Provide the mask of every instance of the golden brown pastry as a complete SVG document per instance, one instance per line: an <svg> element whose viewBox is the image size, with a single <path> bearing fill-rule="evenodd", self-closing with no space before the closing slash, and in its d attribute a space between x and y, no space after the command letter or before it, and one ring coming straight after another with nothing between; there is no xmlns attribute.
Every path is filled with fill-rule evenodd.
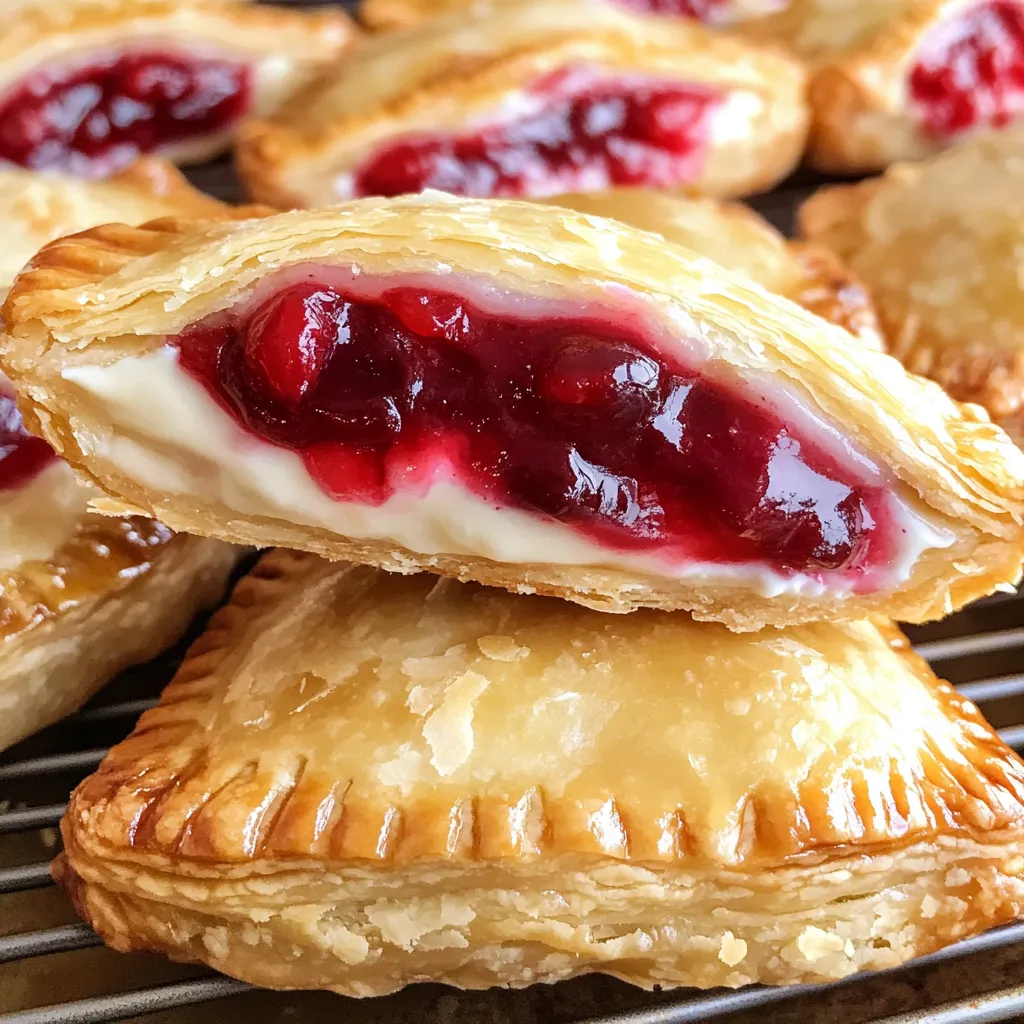
<svg viewBox="0 0 1024 1024"><path fill-rule="evenodd" d="M866 282L874 297L891 350L910 370L932 377L957 399L979 403L1017 437L1024 405L1024 233L1024 127L977 138L923 163L895 165L883 177L858 184L824 188L807 201L800 212L801 231L815 243L829 248Z"/></svg>
<svg viewBox="0 0 1024 1024"><path fill-rule="evenodd" d="M783 12L747 27L760 38L784 39L815 66L810 92L814 121L810 150L811 161L824 170L848 172L877 171L895 160L921 159L986 128L1001 128L1019 121L1024 111L1024 5L1017 0L796 0Z"/></svg>
<svg viewBox="0 0 1024 1024"><path fill-rule="evenodd" d="M57 458L45 442L24 432L10 384L0 375L0 750L77 708L113 675L127 666L147 659L177 640L197 611L219 600L238 551L220 542L175 535L166 527L143 518L112 519L88 513L88 501L98 493L78 482L69 466ZM20 268L40 246L61 233L78 231L110 218L139 221L164 213L219 215L223 205L193 190L171 166L149 159L107 182L89 182L16 170L0 170L0 218L6 227L0 262L0 291L5 290Z"/></svg>
<svg viewBox="0 0 1024 1024"><path fill-rule="evenodd" d="M934 618L1018 578L1021 569L1024 456L976 407L958 407L935 385L907 374L896 361L859 345L848 333L681 247L618 222L528 202L457 199L435 193L233 222L158 221L139 229L111 225L45 247L8 295L0 362L21 388L27 422L110 495L107 511L150 514L178 530L245 543L291 547L404 572L424 569L521 591L541 591L619 612L645 605L688 609L740 629L878 612L907 621Z"/></svg>
<svg viewBox="0 0 1024 1024"><path fill-rule="evenodd" d="M543 201L600 216L610 217L652 232L713 259L726 268L744 274L769 290L792 299L811 311L846 328L864 344L880 350L883 345L871 299L859 281L825 248L789 241L769 223L745 204L646 189L624 188L606 192L563 194Z"/></svg>
<svg viewBox="0 0 1024 1024"><path fill-rule="evenodd" d="M762 18L777 11L786 9L792 0L606 0L636 12L675 18L695 19L714 26L731 26L752 19ZM363 0L359 10L360 19L373 30L386 30L405 27L453 10L465 10L474 0Z"/></svg>
<svg viewBox="0 0 1024 1024"><path fill-rule="evenodd" d="M5 12L0 47L0 162L38 170L55 170L88 177L103 177L127 165L140 154L155 153L182 162L203 160L227 148L242 118L268 115L336 57L352 38L351 22L339 10L309 13L228 0L64 0L54 3L29 1Z"/></svg>
<svg viewBox="0 0 1024 1024"><path fill-rule="evenodd" d="M403 578L281 551L267 555L194 647L161 701L75 792L62 826L65 851L55 870L83 917L117 950L159 950L271 988L327 988L358 997L386 993L413 981L441 981L468 988L526 985L600 971L648 988L818 981L894 965L1020 915L1024 907L1024 767L965 699L935 677L895 629L866 622L813 624L741 637L720 626L650 611L614 618L555 601L418 576Z"/></svg>
<svg viewBox="0 0 1024 1024"><path fill-rule="evenodd" d="M280 207L325 205L351 196L400 194L434 188L458 194L485 196L547 195L564 191L592 191L627 184L665 187L686 183L708 194L737 195L769 187L795 167L803 148L808 123L803 65L779 51L710 31L693 21L675 21L635 14L600 0L501 0L448 14L370 42L272 118L253 122L241 132L237 164L254 197Z"/></svg>

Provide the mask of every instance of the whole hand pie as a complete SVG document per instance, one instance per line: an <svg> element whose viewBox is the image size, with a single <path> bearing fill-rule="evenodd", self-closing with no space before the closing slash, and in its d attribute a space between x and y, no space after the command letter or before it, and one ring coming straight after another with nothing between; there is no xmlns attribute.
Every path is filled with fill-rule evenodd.
<svg viewBox="0 0 1024 1024"><path fill-rule="evenodd" d="M912 370L934 378L957 399L979 403L1016 438L1024 438L1024 282L1020 252L1024 249L1024 196L1020 187L1024 164L1024 127L979 137L921 164L896 165L880 179L822 189L805 203L800 213L801 230L814 242L832 250L865 280L873 295L893 354Z"/></svg>
<svg viewBox="0 0 1024 1024"><path fill-rule="evenodd" d="M757 19L786 8L792 0L606 0L640 13L698 20L714 26L729 26L751 19ZM363 0L359 10L360 19L372 29L383 30L408 26L452 10L463 10L471 5L472 0Z"/></svg>
<svg viewBox="0 0 1024 1024"><path fill-rule="evenodd" d="M555 196L545 201L586 213L613 218L660 235L673 242L701 253L728 269L742 273L771 291L788 297L813 312L846 328L865 344L880 350L883 346L871 300L860 282L825 248L790 241L745 204L644 189L623 188L600 193L580 193Z"/></svg>
<svg viewBox="0 0 1024 1024"><path fill-rule="evenodd" d="M197 611L219 599L238 552L228 545L199 538L176 536L164 526L141 517L113 519L88 513L88 501L99 493L78 483L70 467L58 459L48 444L24 431L10 384L0 375L0 750L75 709L120 669L156 655L179 637ZM192 190L172 167L149 160L108 182L94 183L15 170L0 171L0 215L6 227L0 261L0 287L5 288L36 249L59 233L80 230L110 217L140 220L165 212L218 213L222 205Z"/></svg>
<svg viewBox="0 0 1024 1024"><path fill-rule="evenodd" d="M533 203L427 195L231 222L157 221L140 229L111 225L48 245L18 280L2 312L9 327L0 360L21 389L29 424L111 496L107 511L150 514L178 530L263 546L284 546L402 571L428 570L522 591L539 591L621 612L645 605L689 609L741 629L876 611L907 621L932 618L1017 579L1021 569L1024 454L975 407L960 408L939 390L827 322L690 252L618 222Z"/></svg>
<svg viewBox="0 0 1024 1024"><path fill-rule="evenodd" d="M705 29L697 23L641 16L597 0L518 0L455 11L404 31L372 40L271 119L251 122L240 135L237 164L254 197L280 207L327 205L341 198L417 192L427 188L474 196L529 196L630 185L671 186L685 183L710 194L739 194L769 187L793 169L803 149L808 119L803 66L783 53Z"/></svg>
<svg viewBox="0 0 1024 1024"><path fill-rule="evenodd" d="M306 83L350 41L353 28L342 12L305 13L228 0L64 0L58 3L26 2L5 14L0 43L0 162L38 170L55 170L87 177L105 177L145 153L155 153L179 161L203 160L227 148L240 122L248 116L266 116Z"/></svg>
<svg viewBox="0 0 1024 1024"><path fill-rule="evenodd" d="M54 870L82 915L116 950L159 950L264 986L377 995L416 981L441 981L467 988L529 985L600 971L647 988L817 981L895 965L1024 912L1024 767L966 700L934 676L895 629L867 621L813 624L742 637L720 626L648 611L614 618L559 602L419 576L405 578L279 551L265 558L194 647L161 701L75 792L62 825L65 851Z"/></svg>
<svg viewBox="0 0 1024 1024"><path fill-rule="evenodd" d="M751 33L786 38L815 65L810 92L814 122L810 151L812 161L822 169L842 172L878 170L896 160L923 158L986 128L1002 128L1024 117L1024 4L1017 0L842 0L796 0L789 10L750 27Z"/></svg>

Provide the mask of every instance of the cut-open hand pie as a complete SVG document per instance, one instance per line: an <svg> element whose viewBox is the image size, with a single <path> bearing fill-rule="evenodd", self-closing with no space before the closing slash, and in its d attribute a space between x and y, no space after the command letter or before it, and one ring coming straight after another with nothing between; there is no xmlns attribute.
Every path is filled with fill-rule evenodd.
<svg viewBox="0 0 1024 1024"><path fill-rule="evenodd" d="M0 41L0 161L34 169L58 170L88 177L102 177L130 163L138 154L155 153L180 161L203 160L226 148L243 118L268 115L305 84L350 41L352 25L342 12L305 13L228 0L64 0L54 3L28 2L5 14Z"/></svg>
<svg viewBox="0 0 1024 1024"><path fill-rule="evenodd" d="M687 617L646 611L615 619L562 602L418 576L405 578L281 551L267 555L195 645L162 700L73 794L62 828L66 851L54 870L86 920L117 950L159 950L271 988L326 988L365 997L418 981L442 981L469 988L524 985L602 971L643 986L775 984L840 978L858 970L890 967L1024 912L1024 767L968 702L934 676L895 629L870 622L818 623L744 636Z"/></svg>
<svg viewBox="0 0 1024 1024"><path fill-rule="evenodd" d="M690 609L742 629L876 611L911 622L935 617L1018 578L1024 549L1024 455L977 407L959 407L939 389L825 321L700 256L619 222L525 201L456 199L435 193L233 222L158 221L139 229L110 225L43 248L8 296L0 363L18 382L28 423L110 495L106 510L149 513L176 529L247 543L285 546L403 571L424 569L524 591L538 590L617 611L645 605Z"/></svg>
<svg viewBox="0 0 1024 1024"><path fill-rule="evenodd" d="M752 19L759 19L786 8L792 0L604 0L636 12L673 18L695 19L710 25L726 27ZM373 30L384 30L408 26L453 10L465 10L474 0L363 0L359 10L360 19ZM492 4L501 0L489 0Z"/></svg>
<svg viewBox="0 0 1024 1024"><path fill-rule="evenodd" d="M596 193L577 193L554 196L545 201L589 214L613 218L657 234L708 257L727 268L744 274L770 291L787 297L850 331L869 347L882 348L882 341L872 303L865 289L828 249L789 241L769 223L745 204L645 189L625 188Z"/></svg>
<svg viewBox="0 0 1024 1024"><path fill-rule="evenodd" d="M767 26L777 25L778 33L756 22L749 31L786 38L815 65L810 92L814 121L810 152L813 163L832 171L872 171L897 160L923 158L983 128L1000 128L1024 118L1024 3L1016 0L843 0L839 3L795 0L792 8L767 20Z"/></svg>
<svg viewBox="0 0 1024 1024"><path fill-rule="evenodd" d="M219 599L237 552L217 541L174 535L168 528L143 518L112 519L88 513L88 501L99 493L78 483L70 467L56 457L47 443L24 432L10 385L0 375L0 749L75 709L120 669L153 656L179 637L197 610ZM194 191L172 167L148 160L107 182L98 183L0 169L0 218L6 227L0 263L0 288L5 290L19 269L41 245L63 232L79 230L111 218L142 220L163 213L180 212L199 216L218 212L222 205Z"/></svg>
<svg viewBox="0 0 1024 1024"><path fill-rule="evenodd" d="M826 187L809 199L800 212L801 230L814 242L830 248L864 280L872 292L892 352L911 370L937 379L955 398L979 403L1016 438L1024 437L1024 191L1024 127L977 138L923 163L893 166L884 177L855 185Z"/></svg>
<svg viewBox="0 0 1024 1024"><path fill-rule="evenodd" d="M592 191L618 185L672 186L686 183L708 194L740 194L768 187L792 170L802 152L808 119L803 66L781 52L708 30L696 22L666 20L636 14L596 0L519 0L454 12L370 42L272 119L252 122L242 130L238 152L240 170L255 197L278 206L317 206L354 196L408 193L433 188L464 195L493 196L547 195L564 191Z"/></svg>

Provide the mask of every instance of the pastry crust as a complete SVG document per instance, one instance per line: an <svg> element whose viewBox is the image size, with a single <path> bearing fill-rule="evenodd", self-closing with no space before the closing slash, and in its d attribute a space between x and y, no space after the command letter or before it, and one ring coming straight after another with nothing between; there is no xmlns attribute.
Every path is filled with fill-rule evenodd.
<svg viewBox="0 0 1024 1024"><path fill-rule="evenodd" d="M656 190L624 188L600 193L562 194L543 201L593 215L609 217L658 234L677 244L705 255L728 269L745 274L770 291L786 296L818 315L847 329L865 345L880 350L884 347L872 303L865 288L828 249L790 241L747 205Z"/></svg>
<svg viewBox="0 0 1024 1024"><path fill-rule="evenodd" d="M892 353L911 370L936 379L954 398L984 405L993 419L1012 427L1024 411L1024 281L1020 252L1024 243L1024 209L1020 189L1020 168L1024 153L1024 129L1018 128L977 138L923 163L895 165L883 177L853 185L825 187L809 199L800 210L800 230L812 243L828 248L863 278L873 294Z"/></svg>
<svg viewBox="0 0 1024 1024"><path fill-rule="evenodd" d="M775 984L822 980L895 964L1019 915L1024 907L1024 767L967 701L933 675L894 628L879 622L819 623L742 638L718 625L650 612L613 619L560 602L418 577L399 577L279 550L265 557L192 649L160 702L74 793L62 826L65 850L54 871L87 921L117 950L158 950L262 985L376 996L415 981L441 981L468 988L524 985L602 971L642 986Z"/></svg>
<svg viewBox="0 0 1024 1024"><path fill-rule="evenodd" d="M169 50L179 47L225 55L249 63L255 71L252 116L266 116L306 85L354 39L354 25L342 11L300 12L237 0L78 0L69 3L24 3L6 17L0 41L0 92L6 91L32 70L79 61L92 54L152 43ZM200 162L229 147L234 128L226 133L162 147L159 154L177 162Z"/></svg>
<svg viewBox="0 0 1024 1024"><path fill-rule="evenodd" d="M255 198L281 208L326 205L351 195L350 175L380 144L411 133L451 131L455 127L493 118L535 80L566 66L585 65L616 73L637 72L714 87L726 93L726 103L715 115L702 172L692 185L705 194L736 195L767 189L794 169L803 149L808 124L803 66L782 52L709 30L696 23L636 15L599 0L498 0L490 5L458 10L409 29L371 41L271 120L253 121L240 133L236 164Z"/></svg>
<svg viewBox="0 0 1024 1024"><path fill-rule="evenodd" d="M1024 456L976 406L957 406L934 384L908 374L895 360L856 344L848 333L705 259L620 223L534 203L421 196L390 200L361 200L326 211L300 211L238 222L157 221L138 229L114 225L62 240L43 249L7 296L1 363L18 383L27 423L110 496L106 511L149 514L179 530L259 546L284 546L407 572L423 569L518 590L554 594L616 612L643 606L685 608L743 630L820 618L854 618L875 611L910 622L935 618L1018 578L1021 569ZM166 339L199 320L244 301L269 273L300 265L343 268L363 281L433 281L440 265L446 288L480 286L496 294L573 304L619 294L667 350L706 361L714 371L825 421L858 455L877 465L893 495L949 541L923 546L900 580L868 592L761 591L748 580L691 578L589 564L500 561L481 553L489 535L473 534L470 547L415 553L392 538L338 531L281 500L292 500L291 483L278 494L259 483L268 467L262 462L254 483L223 484L254 441L233 440L234 424L201 387L186 377L188 404L163 407L182 372ZM184 423L209 423L191 441ZM168 421L184 426L169 434Z"/></svg>

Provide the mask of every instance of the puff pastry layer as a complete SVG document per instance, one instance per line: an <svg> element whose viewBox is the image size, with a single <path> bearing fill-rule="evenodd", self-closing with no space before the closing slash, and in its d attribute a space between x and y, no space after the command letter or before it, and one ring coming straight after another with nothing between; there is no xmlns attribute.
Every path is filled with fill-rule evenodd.
<svg viewBox="0 0 1024 1024"><path fill-rule="evenodd" d="M268 115L331 61L352 38L352 24L342 12L303 13L248 3L194 0L77 0L64 4L24 3L7 13L0 43L0 116L5 124L0 140L0 160L36 169L60 170L91 177L106 176L142 153L155 152L177 161L202 161L227 147L241 118Z"/></svg>
<svg viewBox="0 0 1024 1024"><path fill-rule="evenodd" d="M88 502L97 492L78 483L70 467L55 458L41 441L27 440L20 428L9 384L0 375L0 749L76 709L118 670L153 656L178 639L196 612L220 599L237 550L216 541L173 535L168 528L143 518L111 519L89 514ZM193 190L172 166L147 159L107 182L90 182L17 170L0 170L0 216L7 228L0 258L0 290L6 290L19 269L42 244L63 233L77 231L108 219L143 220L164 213L218 215L223 205Z"/></svg>
<svg viewBox="0 0 1024 1024"><path fill-rule="evenodd" d="M457 200L440 196L358 201L342 207L232 222L158 221L139 229L111 225L47 246L15 285L2 312L9 327L0 359L21 390L28 424L110 495L106 510L150 514L178 530L244 543L290 547L406 572L422 569L524 591L536 590L622 612L643 605L689 609L741 629L877 611L908 621L939 616L1020 575L1023 455L977 407L955 405L936 385L907 374L896 361L856 344L849 334L689 251L615 221L532 203Z"/></svg>
<svg viewBox="0 0 1024 1024"><path fill-rule="evenodd" d="M792 299L814 313L847 329L866 345L880 350L883 346L872 301L862 285L828 249L790 241L745 204L644 189L623 188L599 193L579 193L554 196L545 201L589 214L614 218L647 231L658 233L670 241L705 255L728 269L742 273L769 290Z"/></svg>
<svg viewBox="0 0 1024 1024"><path fill-rule="evenodd" d="M778 51L707 30L697 23L638 15L606 3L583 0L526 0L457 10L404 31L373 40L271 119L250 123L240 135L237 164L254 197L280 207L324 205L355 195L415 192L427 187L475 195L541 195L573 190L593 191L615 184L675 185L685 182L707 194L734 195L765 189L786 175L801 157L807 126L804 68Z"/></svg>
<svg viewBox="0 0 1024 1024"><path fill-rule="evenodd" d="M616 619L554 601L417 576L404 578L279 551L265 558L195 645L161 701L73 794L62 828L66 848L55 872L88 922L117 950L157 949L262 985L376 995L415 981L441 981L469 988L550 982L598 970L642 986L774 984L840 978L857 970L887 967L1018 915L1024 904L1024 766L987 726L975 707L933 676L896 630L869 622L820 623L747 637L679 615L644 612Z"/></svg>
<svg viewBox="0 0 1024 1024"><path fill-rule="evenodd" d="M1013 129L969 141L924 163L896 165L880 178L858 184L824 188L805 203L800 213L801 232L815 243L829 248L862 277L873 294L892 352L911 370L934 378L957 399L979 403L1015 437L1021 437L1020 418L1024 403L1024 291L1020 253L1024 240L1024 205L1019 182L1024 162L1024 129Z"/></svg>

